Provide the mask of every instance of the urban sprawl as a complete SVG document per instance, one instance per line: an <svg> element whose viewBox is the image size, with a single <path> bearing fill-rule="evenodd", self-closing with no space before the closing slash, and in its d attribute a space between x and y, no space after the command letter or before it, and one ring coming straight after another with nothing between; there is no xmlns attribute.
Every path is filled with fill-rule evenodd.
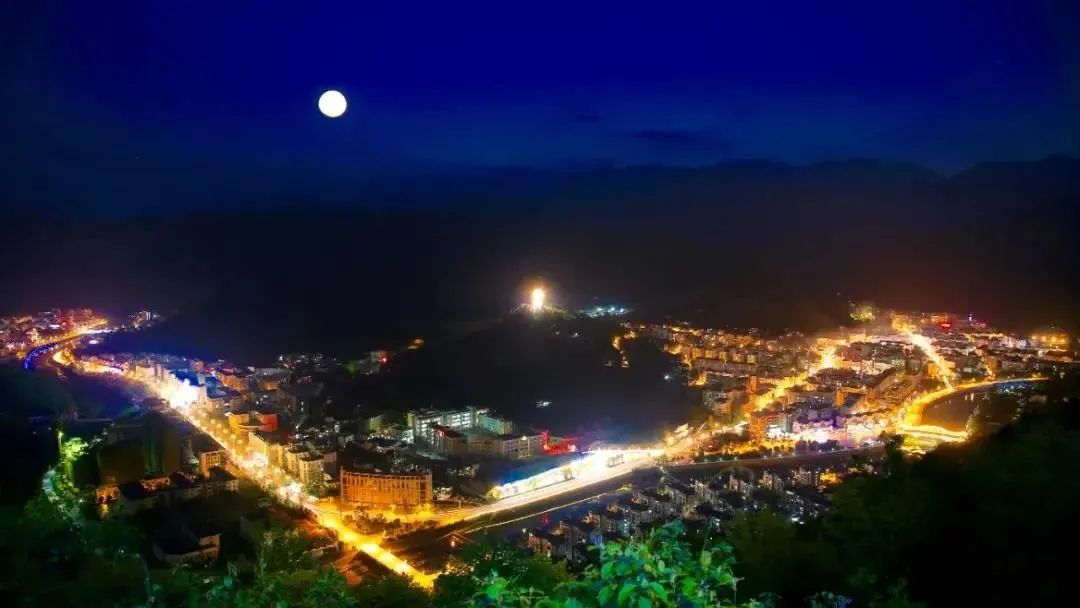
<svg viewBox="0 0 1080 608"><path fill-rule="evenodd" d="M305 538L313 555L333 563L353 582L369 572L389 569L428 586L473 532L493 528L519 540L521 549L580 564L593 558L586 548L640 533L656 524L680 518L690 525L722 528L741 512L769 509L798 521L817 517L829 508L831 489L848 475L873 475L885 439L900 435L904 449L916 453L992 431L1041 400L1040 381L1073 366L1074 344L1062 330L1043 328L1022 336L996 330L970 315L886 311L864 304L853 308L851 327L813 335L764 336L755 331L727 331L686 325L630 323L626 307L596 307L578 315L611 323L615 366L630 367L629 341L649 341L670 355L683 371L667 379L684 382L699 396L704 419L665 429L655 442L629 445L613 437L591 443L519 424L489 407L462 403L458 408L378 412L362 406L329 408L336 377L380 374L393 352L377 351L347 362L313 353L286 354L264 367L154 353L107 352L109 333L138 331L162 320L147 310L114 324L90 310L57 310L0 319L1 354L30 370L44 367L101 380L129 397L125 407L93 419L70 415L55 421L61 458L42 480L47 497L70 517L154 518L148 514L209 500L233 506L209 518L190 508L181 522L150 530L153 556L167 564L216 560L227 542L255 542L269 527L282 526ZM928 411L941 402L997 392L1010 393L1018 406L1004 413L976 406L960 421L933 420ZM548 315L542 292L514 314ZM402 348L426 348L421 337Z"/></svg>

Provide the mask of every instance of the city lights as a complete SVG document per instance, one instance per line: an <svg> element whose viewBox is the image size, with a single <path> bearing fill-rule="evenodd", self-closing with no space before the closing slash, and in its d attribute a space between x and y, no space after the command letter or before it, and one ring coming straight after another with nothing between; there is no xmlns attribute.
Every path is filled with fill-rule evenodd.
<svg viewBox="0 0 1080 608"><path fill-rule="evenodd" d="M616 445L589 450L573 461L551 461L546 471L490 489L485 503L440 509L431 505L397 513L372 507L356 508L336 497L317 497L303 476L295 477L252 444L238 417L211 407L206 384L184 368L203 363L182 361L181 371L154 374L139 370L156 369L123 357L87 355L55 343L36 349L27 359L45 354L59 366L90 374L122 375L163 400L181 416L220 445L238 471L272 495L309 512L316 524L333 533L337 540L429 589L439 572L424 573L383 546L386 532L372 533L351 518L391 515L402 522L426 525L465 525L468 530L505 524L507 512L562 497L560 509L571 499L568 494L645 469L693 466L720 460L773 459L860 450L880 445L881 433L898 433L907 437L906 450L921 453L939 444L967 441L970 433L925 423L922 414L928 406L959 392L999 384L1040 380L1036 367L1026 377L1000 381L987 372L978 381L950 382L951 359L964 350L954 342L971 337L933 340L906 321L877 336L862 333L786 341L708 329L624 324L612 337L611 347L622 356L622 367L628 367L626 340L662 336L665 351L679 356L686 370L661 375L668 382L681 381L719 395L709 402L716 417L693 427L683 424L654 444ZM560 312L547 306L545 288L535 285L529 292L528 310L533 313ZM927 378L927 361L945 382L945 387L931 392L917 390ZM61 454L68 463L84 451L77 440L62 444ZM923 366L896 365L895 358L920 355ZM175 363L173 356L149 355L151 361ZM536 408L548 408L552 402L538 399ZM760 384L756 371L767 372ZM890 402L883 397L895 388ZM883 362L883 369L866 365Z"/></svg>
<svg viewBox="0 0 1080 608"><path fill-rule="evenodd" d="M920 348L937 368L943 381L948 387L952 386L953 373L950 367L944 358L933 345L933 340L908 328L904 328L903 331L911 343Z"/></svg>
<svg viewBox="0 0 1080 608"><path fill-rule="evenodd" d="M221 420L215 420L198 404L199 396L198 390L186 381L171 383L158 379L153 381L142 381L142 385L164 400L194 426L208 435L228 453L231 461L245 474L269 492L275 494L283 501L304 508L313 514L320 525L334 532L342 542L367 554L392 571L408 577L416 583L426 588L431 588L434 580L432 576L418 570L392 553L379 546L378 539L357 532L327 509L298 482L281 469L268 464L264 455L254 453L234 432L225 433ZM88 368L89 373L103 373L100 369Z"/></svg>

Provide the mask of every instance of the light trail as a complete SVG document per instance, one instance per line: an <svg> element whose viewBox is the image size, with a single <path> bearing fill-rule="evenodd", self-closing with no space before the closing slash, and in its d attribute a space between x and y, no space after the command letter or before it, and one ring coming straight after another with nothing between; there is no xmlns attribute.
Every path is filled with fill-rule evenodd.
<svg viewBox="0 0 1080 608"><path fill-rule="evenodd" d="M952 387L952 381L954 374L944 357L940 354L934 346L931 338L919 333L908 327L904 327L902 330L910 342L921 350L937 367L940 373L942 379L948 387Z"/></svg>
<svg viewBox="0 0 1080 608"><path fill-rule="evenodd" d="M758 411L764 409L772 403L785 395L787 391L803 383L810 377L823 370L835 367L837 362L835 345L827 345L822 350L819 365L810 367L807 371L781 379L771 390L755 399L753 410Z"/></svg>
<svg viewBox="0 0 1080 608"><path fill-rule="evenodd" d="M435 516L444 524L470 520L509 509L514 509L588 487L592 484L626 475L638 469L655 466L657 457L665 453L662 448L647 449L605 450L591 452L585 457L574 462L577 476L568 476L544 486L529 487L532 479L562 475L566 465L545 471L531 478L500 486L504 490L515 486L521 489L518 494L499 495L496 502L460 510L445 511ZM611 458L621 458L620 462L609 464Z"/></svg>
<svg viewBox="0 0 1080 608"><path fill-rule="evenodd" d="M428 589L433 588L434 576L420 571L379 544L380 538L359 533L333 511L319 504L318 499L305 491L300 483L278 467L272 466L249 449L241 440L242 436L219 419L215 419L196 405L191 393L180 387L147 382L137 382L154 394L163 399L188 422L209 436L224 449L237 468L261 487L285 501L303 508L312 514L320 525L335 532L343 543L368 555L392 572L406 576L419 585Z"/></svg>

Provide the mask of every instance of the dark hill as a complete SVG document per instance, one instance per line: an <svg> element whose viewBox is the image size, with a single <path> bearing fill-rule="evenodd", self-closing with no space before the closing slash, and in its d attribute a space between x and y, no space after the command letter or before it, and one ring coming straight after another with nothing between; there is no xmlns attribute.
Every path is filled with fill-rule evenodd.
<svg viewBox="0 0 1080 608"><path fill-rule="evenodd" d="M354 397L358 403L394 408L479 406L492 408L521 424L551 429L554 434L568 434L591 439L619 439L657 436L663 424L685 421L694 399L678 380L679 368L670 357L644 341L628 341L630 368L621 368L619 353L612 347L612 337L619 327L606 322L584 319L533 318L527 315L513 314L482 329L459 338L429 345L394 358L387 373L373 378L360 378L356 384ZM547 407L537 407L538 401L550 401Z"/></svg>
<svg viewBox="0 0 1080 608"><path fill-rule="evenodd" d="M85 305L119 311L148 307L180 313L152 336L160 346L254 362L291 350L316 350L348 357L367 350L394 346L413 336L437 334L445 323L498 318L522 299L521 281L538 275L558 284L559 297L573 307L598 297L625 302L646 318L684 318L717 325L817 328L843 320L847 301L868 298L887 305L968 311L1023 332L1046 323L1076 324L1079 247L1075 238L1080 191L1076 159L1057 157L1038 162L985 164L948 179L906 164L858 160L799 166L750 160L696 168L652 166L555 171L509 168L370 182L316 205L293 202L280 212L249 213L241 201L227 201L228 211L128 219L63 220L34 216L5 218L4 242L13 262L0 267L6 312Z"/></svg>

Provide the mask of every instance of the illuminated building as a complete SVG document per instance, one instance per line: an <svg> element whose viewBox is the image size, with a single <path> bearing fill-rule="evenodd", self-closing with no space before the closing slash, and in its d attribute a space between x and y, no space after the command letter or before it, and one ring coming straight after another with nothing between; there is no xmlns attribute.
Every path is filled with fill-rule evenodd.
<svg viewBox="0 0 1080 608"><path fill-rule="evenodd" d="M323 459L322 455L309 452L297 458L297 478L301 484L308 487L324 483Z"/></svg>
<svg viewBox="0 0 1080 608"><path fill-rule="evenodd" d="M230 428L240 432L253 432L257 431L266 432L273 432L277 430L278 426L278 418L276 412L270 412L250 411L248 412L234 412L229 414L227 418Z"/></svg>
<svg viewBox="0 0 1080 608"><path fill-rule="evenodd" d="M451 455L474 454L496 457L515 459L532 457L543 453L545 442L545 433L513 434L491 434L485 431L461 432L446 426L436 425L434 428L433 445L437 450Z"/></svg>
<svg viewBox="0 0 1080 608"><path fill-rule="evenodd" d="M406 474L388 474L360 471L343 468L341 472L341 498L344 502L361 506L387 507L391 506L406 507L418 507L432 504L432 479L430 471Z"/></svg>
<svg viewBox="0 0 1080 608"><path fill-rule="evenodd" d="M732 492L739 494L746 498L750 497L754 489L754 477L752 472L743 470L732 471L728 476L727 481L727 489Z"/></svg>
<svg viewBox="0 0 1080 608"><path fill-rule="evenodd" d="M694 508L687 516L691 519L705 522L707 528L714 529L719 529L727 525L734 517L732 512L726 510L718 509L709 503L696 505Z"/></svg>
<svg viewBox="0 0 1080 608"><path fill-rule="evenodd" d="M614 507L590 513L589 518L596 523L602 532L614 533L623 536L628 536L631 532L631 524L629 520L623 512Z"/></svg>
<svg viewBox="0 0 1080 608"><path fill-rule="evenodd" d="M256 370L254 377L257 389L263 391L277 391L284 382L286 382L291 375L291 370L280 368L261 368Z"/></svg>
<svg viewBox="0 0 1080 608"><path fill-rule="evenodd" d="M267 463L278 468L284 468L285 464L284 459L284 451L285 445L284 441L278 434L260 431L250 433L249 440L249 444L253 452L264 457Z"/></svg>
<svg viewBox="0 0 1080 608"><path fill-rule="evenodd" d="M569 544L568 540L564 535L551 532L541 529L535 529L530 532L528 539L528 546L535 554L544 556L550 559L554 559L568 556Z"/></svg>
<svg viewBox="0 0 1080 608"><path fill-rule="evenodd" d="M211 468L216 467L224 467L227 461L227 453L222 449L202 451L198 454L199 466L199 472L204 477L208 477Z"/></svg>
<svg viewBox="0 0 1080 608"><path fill-rule="evenodd" d="M693 488L676 480L668 478L663 480L663 487L666 493L672 500L673 506L679 510L683 509L693 501L695 493Z"/></svg>
<svg viewBox="0 0 1080 608"><path fill-rule="evenodd" d="M231 372L217 371L215 376L223 386L227 387L241 394L246 394L252 392L251 384L252 376L250 373L238 371Z"/></svg>
<svg viewBox="0 0 1080 608"><path fill-rule="evenodd" d="M1070 336L1065 332L1059 329L1051 328L1045 328L1036 331L1031 337L1031 343L1033 347L1038 349L1063 350L1069 349L1070 345Z"/></svg>
<svg viewBox="0 0 1080 608"><path fill-rule="evenodd" d="M523 435L500 435L492 437L470 437L469 444L469 451L473 453L514 459L531 457L542 453L543 441L543 435L538 433Z"/></svg>
<svg viewBox="0 0 1080 608"><path fill-rule="evenodd" d="M778 472L770 470L766 470L761 473L760 484L764 489L777 493L782 493L785 488L785 480Z"/></svg>
<svg viewBox="0 0 1080 608"><path fill-rule="evenodd" d="M818 487L821 483L821 473L819 469L802 466L795 471L794 478L794 483L797 485L811 487Z"/></svg>
<svg viewBox="0 0 1080 608"><path fill-rule="evenodd" d="M407 424L413 432L413 440L425 442L434 446L435 427L440 426L459 431L463 431L478 427L480 416L487 416L489 412L484 408L470 407L460 410L433 410L429 409L408 411L406 416ZM497 419L492 415L491 419Z"/></svg>
<svg viewBox="0 0 1080 608"><path fill-rule="evenodd" d="M294 475L298 474L299 468L299 459L308 454L307 448L299 444L291 444L284 448L283 455L285 471Z"/></svg>
<svg viewBox="0 0 1080 608"><path fill-rule="evenodd" d="M772 429L786 429L787 423L787 417L783 412L775 411L758 411L751 414L749 420L749 429L751 441L756 442L760 442L764 440Z"/></svg>
<svg viewBox="0 0 1080 608"><path fill-rule="evenodd" d="M226 386L208 377L206 389L208 406L218 411L225 411L237 406L242 402L243 396L240 392Z"/></svg>
<svg viewBox="0 0 1080 608"><path fill-rule="evenodd" d="M692 487L696 498L698 502L707 503L716 503L721 501L726 490L726 486L720 479L715 479L710 481L695 480Z"/></svg>
<svg viewBox="0 0 1080 608"><path fill-rule="evenodd" d="M671 517L675 512L675 504L672 497L652 489L639 489L634 491L634 497L635 501L648 507L651 512L657 514L662 517Z"/></svg>
<svg viewBox="0 0 1080 608"><path fill-rule="evenodd" d="M513 434L515 428L514 423L510 420L491 413L486 410L476 410L475 427L499 435Z"/></svg>

